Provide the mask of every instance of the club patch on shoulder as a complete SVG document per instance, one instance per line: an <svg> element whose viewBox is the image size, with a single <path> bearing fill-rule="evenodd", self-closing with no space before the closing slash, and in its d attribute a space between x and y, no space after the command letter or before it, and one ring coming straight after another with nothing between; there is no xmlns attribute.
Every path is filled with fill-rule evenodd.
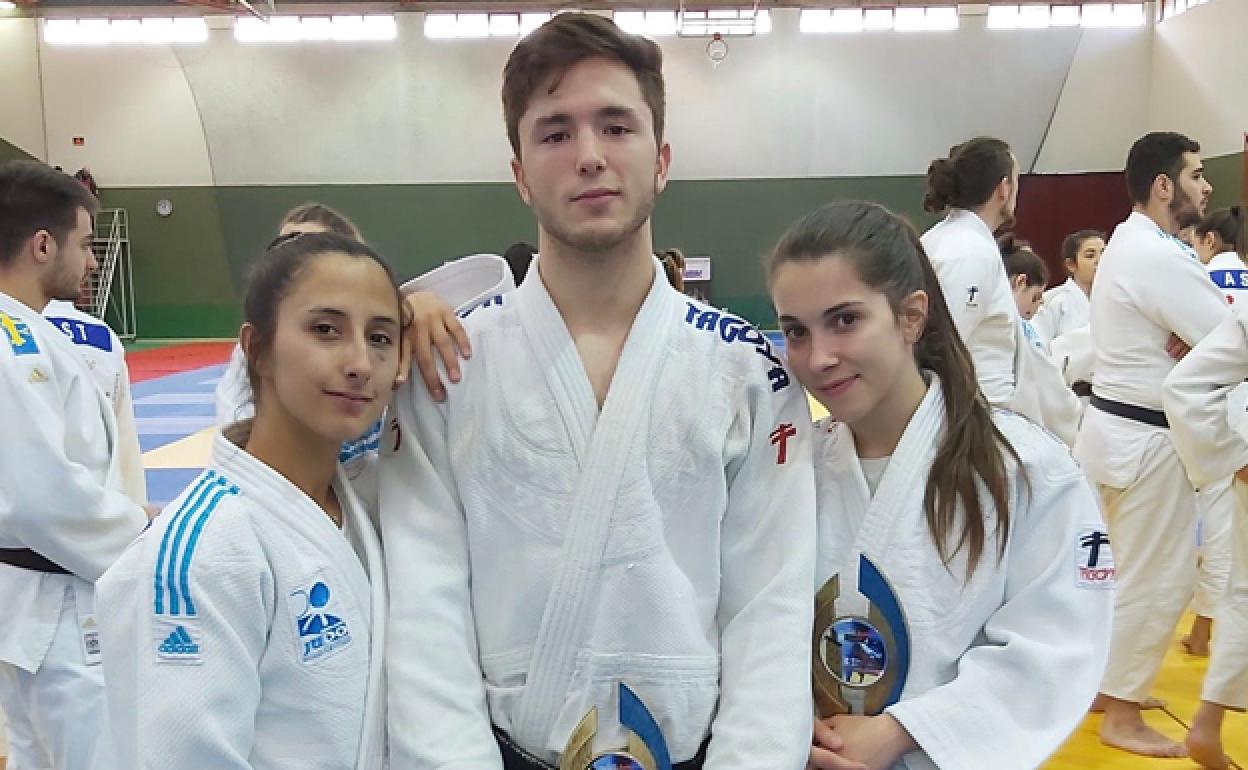
<svg viewBox="0 0 1248 770"><path fill-rule="evenodd" d="M765 335L742 318L717 310L703 307L693 301L686 301L685 323L699 331L715 334L726 344L740 343L752 347L766 362L767 374L773 392L778 392L786 388L791 384L791 380L782 360L775 352Z"/></svg>
<svg viewBox="0 0 1248 770"><path fill-rule="evenodd" d="M38 354L40 351L33 334L26 323L11 316L0 310L0 332L15 354L19 356L26 355Z"/></svg>
<svg viewBox="0 0 1248 770"><path fill-rule="evenodd" d="M1075 577L1076 587L1091 589L1106 590L1115 588L1116 569L1108 535L1102 530L1090 528L1079 530L1073 545Z"/></svg>
<svg viewBox="0 0 1248 770"><path fill-rule="evenodd" d="M290 593L288 597L288 607L295 627L298 650L298 658L302 664L311 664L327 658L351 645L352 635L335 599L335 595L328 582L323 576L318 576L307 585Z"/></svg>
<svg viewBox="0 0 1248 770"><path fill-rule="evenodd" d="M198 624L193 618L155 618L153 624L153 642L158 662L189 664L202 664L201 652L202 638Z"/></svg>

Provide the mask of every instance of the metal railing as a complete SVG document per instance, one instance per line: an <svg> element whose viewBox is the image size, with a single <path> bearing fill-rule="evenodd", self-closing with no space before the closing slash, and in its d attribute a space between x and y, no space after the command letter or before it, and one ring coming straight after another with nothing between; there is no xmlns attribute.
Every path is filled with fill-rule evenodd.
<svg viewBox="0 0 1248 770"><path fill-rule="evenodd" d="M102 209L97 213L92 248L96 258L97 269L88 274L78 304L83 310L102 320L111 321L115 331L121 339L130 340L137 336L137 326L135 314L133 280L127 213L125 209Z"/></svg>

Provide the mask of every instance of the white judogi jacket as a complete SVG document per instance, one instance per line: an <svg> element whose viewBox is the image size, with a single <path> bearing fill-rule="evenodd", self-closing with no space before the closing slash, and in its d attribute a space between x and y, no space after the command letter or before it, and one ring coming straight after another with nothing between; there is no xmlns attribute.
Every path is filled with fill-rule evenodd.
<svg viewBox="0 0 1248 770"><path fill-rule="evenodd" d="M1009 406L1010 410L1024 416L1049 430L1068 446L1072 446L1076 440L1083 406L1063 378L1063 374L1044 348L1027 334L1026 320L1018 318L1014 368L1018 383Z"/></svg>
<svg viewBox="0 0 1248 770"><path fill-rule="evenodd" d="M1223 293L1234 315L1248 315L1248 268L1238 254L1232 250L1216 254L1206 266L1212 280ZM1228 414L1232 428L1248 436L1248 384L1244 384L1232 391L1228 399Z"/></svg>
<svg viewBox="0 0 1248 770"><path fill-rule="evenodd" d="M1057 337L1049 343L1049 355L1062 374L1065 382L1069 386L1077 382L1091 382L1095 364L1095 353L1090 326L1085 325Z"/></svg>
<svg viewBox="0 0 1248 770"><path fill-rule="evenodd" d="M842 596L857 591L860 554L874 562L895 591L909 627L910 666L900 701L886 710L902 724L923 750L906 755L896 768L956 770L1006 770L1038 767L1074 730L1093 699L1106 659L1111 625L1113 566L1106 539L1098 538L1094 567L1088 538L1105 534L1097 500L1066 448L1042 430L1015 414L997 410L993 419L1023 462L1007 457L1011 526L1004 556L998 561L997 540L991 533L973 577L967 582L965 548L946 565L939 559L924 515L923 498L932 464L945 428L944 402L939 380L932 374L928 393L904 432L874 495L870 493L849 427L826 419L816 426L815 459L819 511L818 576L820 584L839 573ZM984 490L985 520L994 521L991 500Z"/></svg>
<svg viewBox="0 0 1248 770"><path fill-rule="evenodd" d="M120 455L123 482L126 492L138 503L145 504L147 500L144 472L131 395L131 386L123 344L107 323L78 309L71 301L53 300L44 308L43 315L70 338L77 346L94 380L112 404L118 427L117 451Z"/></svg>
<svg viewBox="0 0 1248 770"><path fill-rule="evenodd" d="M1089 298L1072 278L1068 278L1065 282L1045 292L1043 302L1030 323L1046 342L1050 342L1057 337L1089 324L1090 304Z"/></svg>
<svg viewBox="0 0 1248 770"><path fill-rule="evenodd" d="M123 490L116 421L112 406L94 382L74 344L37 311L0 292L0 424L4 429L0 447L0 548L28 548L74 573L70 575L47 574L0 564L0 592L9 621L0 625L0 659L33 673L40 667L56 630L67 590L74 590L81 624L89 618L93 602L92 585L140 531L148 520L143 510ZM97 632L84 626L84 658L88 663L100 661Z"/></svg>
<svg viewBox="0 0 1248 770"><path fill-rule="evenodd" d="M1227 404L1232 392L1241 386L1248 377L1248 314L1237 313L1224 321L1194 347L1166 378L1164 385L1165 408L1171 424L1171 437L1193 484L1199 486L1225 479L1248 465L1248 439L1227 418Z"/></svg>
<svg viewBox="0 0 1248 770"><path fill-rule="evenodd" d="M344 530L339 530L319 506L277 472L218 434L214 439L212 465L159 516L98 583L100 622L106 653L105 679L119 766L270 770L381 770L384 750L384 681L382 671L386 616L382 553L373 524L340 467L333 486L343 510Z"/></svg>
<svg viewBox="0 0 1248 770"><path fill-rule="evenodd" d="M808 756L811 722L808 640L812 619L814 507L807 400L761 333L745 322L675 292L655 260L655 278L624 345L602 412L571 337L544 285L536 261L519 289L466 318L474 353L444 404L434 404L419 381L398 393L394 421L382 444L382 523L392 595L389 658L392 763L397 768L501 768L490 721L536 755L553 761L586 711L598 707L597 747L622 747L627 737L617 721L617 682L635 689L661 727L674 762L688 760L712 732L706 768L802 769Z"/></svg>
<svg viewBox="0 0 1248 770"><path fill-rule="evenodd" d="M1211 279L1217 288L1222 291L1227 302L1236 313L1248 313L1248 276L1248 267L1235 251L1226 251L1215 255L1206 266Z"/></svg>
<svg viewBox="0 0 1248 770"><path fill-rule="evenodd" d="M979 216L968 210L952 209L945 219L928 230L922 237L922 244L934 268L959 333L972 356L981 390L992 405L1009 406L1014 394L1016 333L1019 316L999 248L990 229Z"/></svg>
<svg viewBox="0 0 1248 770"><path fill-rule="evenodd" d="M1115 229L1101 258L1091 300L1091 331L1096 354L1093 378L1094 393L1103 398L1153 410L1163 409L1161 382L1176 365L1165 349L1172 332L1189 345L1194 345L1231 313L1225 301L1192 251L1142 213L1134 212ZM1093 407L1086 412L1074 453L1092 481L1124 489L1136 479L1141 460L1150 447L1152 437L1166 433L1165 429L1105 413Z"/></svg>

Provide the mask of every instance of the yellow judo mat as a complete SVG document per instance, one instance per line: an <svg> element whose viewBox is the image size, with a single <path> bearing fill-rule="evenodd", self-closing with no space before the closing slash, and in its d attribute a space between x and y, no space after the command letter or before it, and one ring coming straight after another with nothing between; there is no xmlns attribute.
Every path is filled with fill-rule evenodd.
<svg viewBox="0 0 1248 770"><path fill-rule="evenodd" d="M1145 712L1146 723L1168 736L1182 741L1199 703L1201 685L1208 659L1187 655L1177 641L1191 625L1191 615L1185 615L1176 631L1175 639L1167 655L1153 690L1154 696L1166 701L1166 709ZM1045 770L1191 770L1200 766L1189 759L1153 759L1141 757L1104 746L1097 737L1100 715L1089 715L1058 753L1044 766ZM1228 712L1222 731L1224 750L1237 768L1248 770L1248 714Z"/></svg>

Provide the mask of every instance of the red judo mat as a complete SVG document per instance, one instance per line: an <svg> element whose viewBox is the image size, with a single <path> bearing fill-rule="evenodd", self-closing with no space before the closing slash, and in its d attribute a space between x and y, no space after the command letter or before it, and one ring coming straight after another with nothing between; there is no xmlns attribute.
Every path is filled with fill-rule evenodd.
<svg viewBox="0 0 1248 770"><path fill-rule="evenodd" d="M127 352L126 358L131 380L134 383L181 372L227 362L235 344L234 340L220 341L177 343L162 347L139 351Z"/></svg>

